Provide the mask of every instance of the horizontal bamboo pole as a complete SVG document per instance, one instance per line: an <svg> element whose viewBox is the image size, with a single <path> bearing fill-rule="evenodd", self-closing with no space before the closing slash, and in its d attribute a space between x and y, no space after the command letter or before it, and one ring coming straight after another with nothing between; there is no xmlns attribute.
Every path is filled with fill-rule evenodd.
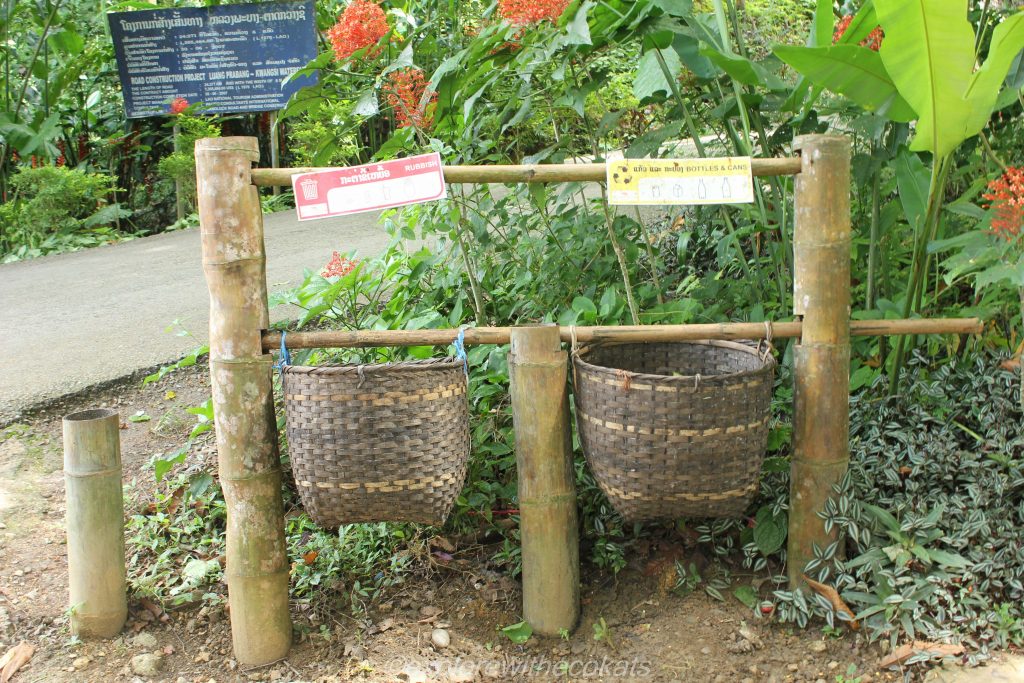
<svg viewBox="0 0 1024 683"><path fill-rule="evenodd" d="M720 340L765 339L768 335L766 323L712 323L707 324L631 326L564 326L560 328L560 341L573 342L573 333L577 342L584 343L603 341L610 342ZM377 330L288 332L285 343L290 349L404 346L437 346L451 344L459 332L449 329L422 329L418 330ZM974 334L982 332L983 324L977 317L941 319L856 320L850 322L850 335L855 336L877 336L923 334ZM468 345L508 344L512 327L465 328L464 343ZM771 324L772 338L794 338L802 336L802 322L780 322ZM281 333L277 331L263 332L263 348L266 353L279 349Z"/></svg>
<svg viewBox="0 0 1024 683"><path fill-rule="evenodd" d="M447 183L503 183L530 182L539 183L562 182L600 182L606 179L606 163L575 164L503 165L474 165L447 166L442 169ZM302 167L298 168L257 168L252 170L252 183L258 186L290 186L294 174L331 170L330 168ZM801 169L801 159L797 157L777 158L752 158L752 175L759 176L797 175Z"/></svg>

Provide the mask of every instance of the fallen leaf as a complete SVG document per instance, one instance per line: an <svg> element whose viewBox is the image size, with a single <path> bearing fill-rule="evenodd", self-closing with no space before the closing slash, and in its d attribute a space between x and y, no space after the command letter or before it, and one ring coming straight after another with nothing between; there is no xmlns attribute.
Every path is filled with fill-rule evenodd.
<svg viewBox="0 0 1024 683"><path fill-rule="evenodd" d="M817 582L804 575L803 578L806 582L813 590L827 599L831 604L835 612L842 612L846 614L850 617L850 625L853 630L858 630L860 626L858 621L854 619L855 614L832 586Z"/></svg>
<svg viewBox="0 0 1024 683"><path fill-rule="evenodd" d="M24 640L12 648L0 658L0 683L8 683L21 667L29 661L35 652L35 647Z"/></svg>
<svg viewBox="0 0 1024 683"><path fill-rule="evenodd" d="M883 669L903 662L917 652L927 652L935 656L957 656L964 653L963 645L938 643L926 641L915 641L900 646L880 661L879 667Z"/></svg>
<svg viewBox="0 0 1024 683"><path fill-rule="evenodd" d="M302 557L303 557L304 564L308 566L313 564L319 555L319 551L315 550L311 550L311 551L304 553Z"/></svg>
<svg viewBox="0 0 1024 683"><path fill-rule="evenodd" d="M175 398L177 393L172 390L168 390L165 394L164 398L166 399L164 400L171 400Z"/></svg>
<svg viewBox="0 0 1024 683"><path fill-rule="evenodd" d="M446 538L442 536L435 536L430 538L429 545L439 548L443 551L450 553L455 552L455 546Z"/></svg>
<svg viewBox="0 0 1024 683"><path fill-rule="evenodd" d="M163 612L163 609L149 598L144 597L140 599L139 604L155 618L160 618Z"/></svg>
<svg viewBox="0 0 1024 683"><path fill-rule="evenodd" d="M999 365L1001 369L1014 372L1019 371L1020 367L1020 357L1018 356L1001 361Z"/></svg>
<svg viewBox="0 0 1024 683"><path fill-rule="evenodd" d="M175 650L173 646L172 645L168 645L164 647L162 651L164 655L169 656L174 654Z"/></svg>

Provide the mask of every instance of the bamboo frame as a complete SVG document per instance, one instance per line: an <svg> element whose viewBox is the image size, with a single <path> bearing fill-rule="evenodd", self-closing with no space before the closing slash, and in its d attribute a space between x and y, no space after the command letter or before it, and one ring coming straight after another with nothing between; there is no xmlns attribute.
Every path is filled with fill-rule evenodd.
<svg viewBox="0 0 1024 683"><path fill-rule="evenodd" d="M804 586L804 568L815 556L815 549L823 550L837 538L838 528L827 532L820 514L833 494L833 487L844 477L849 465L849 422L850 304L851 298L850 139L843 136L810 135L797 138L795 146L801 153L804 167L794 186L794 313L804 317L800 340L794 351L794 410L791 466L789 531L787 543L787 568L790 590Z"/></svg>
<svg viewBox="0 0 1024 683"><path fill-rule="evenodd" d="M565 384L567 361L559 342L682 341L704 339L797 338L793 493L789 548L791 586L799 585L799 573L813 546L830 540L817 516L847 461L849 336L980 333L982 325L978 319L849 320L849 140L840 137L808 136L798 139L799 158L752 159L753 176L796 175L795 287L797 320L791 322L601 327L483 327L465 329L464 344L511 344L509 359L521 504L525 617L539 634L552 635L574 626L579 615L578 536ZM322 169L250 168L259 157L254 137L197 141L197 169L204 264L211 291L211 364L221 476L228 508L227 574L235 655L243 665L267 664L286 655L291 639L276 427L272 401L269 352L280 348L282 332L269 331L262 221L256 187L290 185L292 175ZM604 162L522 166L448 166L443 169L447 183L604 182L607 168ZM287 344L290 348L440 345L453 343L457 330L361 330L288 333Z"/></svg>
<svg viewBox="0 0 1024 683"><path fill-rule="evenodd" d="M513 328L508 358L517 468L522 562L523 616L538 635L554 637L575 627L579 617L579 539L567 380L568 354L562 350L558 328L552 325Z"/></svg>
<svg viewBox="0 0 1024 683"><path fill-rule="evenodd" d="M567 326L558 328L560 340L569 344L574 338L581 343L603 341L608 342L722 340L765 339L771 331L772 338L796 338L802 335L804 324L800 321L770 323L727 323L637 326ZM286 343L289 349L394 346L449 345L458 334L457 330L433 329L414 330L376 330L287 332ZM849 322L850 336L882 336L919 334L978 334L984 327L978 318L952 318L943 319L855 320ZM469 345L493 344L501 345L510 343L513 327L480 327L464 329L464 344ZM265 331L262 338L264 352L280 349L281 331Z"/></svg>
<svg viewBox="0 0 1024 683"><path fill-rule="evenodd" d="M285 658L291 646L292 632L289 610L289 567L285 538L280 463L273 397L271 358L262 351L261 332L269 323L261 204L257 190L251 183L250 168L260 157L256 137L200 139L196 143L199 216L204 270L210 291L210 372L220 479L227 511L225 578L227 582L234 654L242 666L260 666Z"/></svg>
<svg viewBox="0 0 1024 683"><path fill-rule="evenodd" d="M475 166L471 165L442 167L446 183L514 183L603 182L607 179L607 163L581 163L575 164L500 165ZM781 158L752 158L752 174L759 177L766 176L797 175L801 169L801 161L799 157ZM268 168L251 170L253 183L258 186L290 186L292 175L331 169L312 167L295 168Z"/></svg>

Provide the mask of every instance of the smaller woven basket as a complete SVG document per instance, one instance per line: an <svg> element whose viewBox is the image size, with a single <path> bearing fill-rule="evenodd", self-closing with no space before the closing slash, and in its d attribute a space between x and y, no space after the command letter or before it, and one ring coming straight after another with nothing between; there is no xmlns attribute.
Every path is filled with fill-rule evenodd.
<svg viewBox="0 0 1024 683"><path fill-rule="evenodd" d="M329 529L352 522L405 521L433 524L443 523L464 483L470 449L466 375L462 360L452 358L370 365L284 366L282 377L290 459L300 498L311 519Z"/></svg>
<svg viewBox="0 0 1024 683"><path fill-rule="evenodd" d="M775 364L769 344L760 348L721 340L686 343L632 343L596 345L580 349L573 355L576 417L585 456L597 482L616 510L629 521L692 517L740 517L757 491L760 471L766 447Z"/></svg>

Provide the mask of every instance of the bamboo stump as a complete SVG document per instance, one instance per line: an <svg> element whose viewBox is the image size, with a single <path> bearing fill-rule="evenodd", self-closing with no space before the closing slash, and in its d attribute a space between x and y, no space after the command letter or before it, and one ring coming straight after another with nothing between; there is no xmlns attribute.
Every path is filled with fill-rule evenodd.
<svg viewBox="0 0 1024 683"><path fill-rule="evenodd" d="M234 653L241 666L256 666L280 660L287 655L293 638L289 613L289 578L281 492L281 476L273 398L271 357L262 352L262 331L269 326L262 214L258 192L251 180L251 165L260 158L256 137L203 139L196 142L198 198L204 270L210 291L210 366L220 478L227 510L227 543L225 576L227 581Z"/></svg>
<svg viewBox="0 0 1024 683"><path fill-rule="evenodd" d="M835 540L837 531L826 533L823 519L818 516L848 468L849 457L850 263L851 239L850 214L850 141L844 136L808 135L795 140L802 157L802 169L795 182L794 277L794 313L802 318L801 339L794 352L794 426L788 554L788 576L791 590L802 585L803 568L814 556L815 546L823 549Z"/></svg>
<svg viewBox="0 0 1024 683"><path fill-rule="evenodd" d="M94 409L69 414L63 420L64 464L67 508L66 515L69 586L72 633L83 638L111 638L120 632L126 620L127 608L121 461L118 413L114 410Z"/></svg>
<svg viewBox="0 0 1024 683"><path fill-rule="evenodd" d="M561 347L558 326L512 328L509 358L510 383L517 459L522 559L523 617L538 635L556 636L575 627L579 616L579 556L577 514L568 401L567 375L568 357Z"/></svg>

